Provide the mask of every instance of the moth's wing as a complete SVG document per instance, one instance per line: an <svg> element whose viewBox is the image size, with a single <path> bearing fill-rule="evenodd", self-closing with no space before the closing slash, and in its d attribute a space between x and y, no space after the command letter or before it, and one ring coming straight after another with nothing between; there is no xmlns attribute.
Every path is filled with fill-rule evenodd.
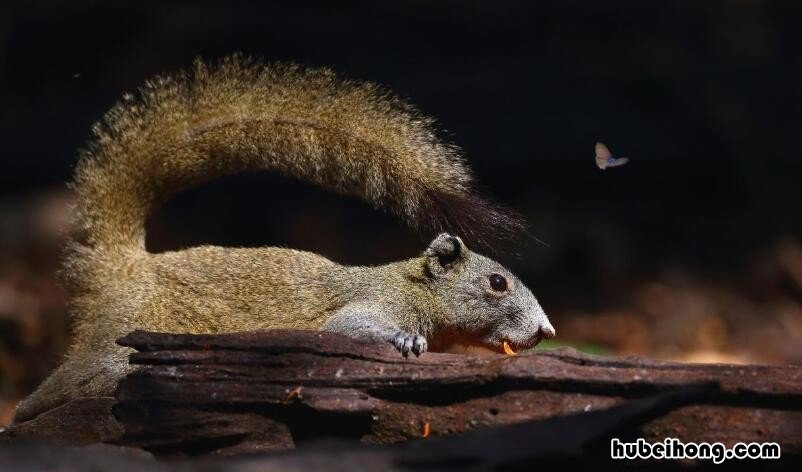
<svg viewBox="0 0 802 472"><path fill-rule="evenodd" d="M610 167L616 167L621 166L629 162L629 158L625 157L621 157L623 158L612 158L608 161L607 166Z"/></svg>
<svg viewBox="0 0 802 472"><path fill-rule="evenodd" d="M612 155L608 148L601 142L597 142L595 145L595 154L596 162L597 166L601 169L605 169L608 165L612 156Z"/></svg>
<svg viewBox="0 0 802 472"><path fill-rule="evenodd" d="M602 157L606 159L612 157L612 155L607 146L600 142L595 143L595 153L596 157Z"/></svg>

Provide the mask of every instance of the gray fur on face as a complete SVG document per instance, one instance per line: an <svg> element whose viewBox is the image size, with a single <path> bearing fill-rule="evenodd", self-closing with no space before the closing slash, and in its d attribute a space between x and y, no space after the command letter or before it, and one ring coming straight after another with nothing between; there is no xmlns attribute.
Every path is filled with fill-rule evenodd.
<svg viewBox="0 0 802 472"><path fill-rule="evenodd" d="M433 240L420 258L373 268L349 268L332 279L329 284L341 287L341 292L350 294L341 306L327 320L321 328L363 339L382 340L392 343L405 357L411 352L418 355L426 350L428 343L446 333L456 333L469 341L500 351L505 341L515 348L530 348L544 338L554 337L555 331L533 294L517 277L497 262L469 250L460 238L443 232ZM496 284L491 283L491 277L496 278Z"/></svg>
<svg viewBox="0 0 802 472"><path fill-rule="evenodd" d="M510 271L495 261L469 250L460 238L444 233L436 237L424 253L431 276L427 283L431 286L432 292L453 318L448 323L472 333L487 345L500 346L505 341L517 348L528 348L537 344L541 339L554 337L556 333L547 316L530 290ZM506 283L506 290L494 290L489 279L495 274L501 276Z"/></svg>

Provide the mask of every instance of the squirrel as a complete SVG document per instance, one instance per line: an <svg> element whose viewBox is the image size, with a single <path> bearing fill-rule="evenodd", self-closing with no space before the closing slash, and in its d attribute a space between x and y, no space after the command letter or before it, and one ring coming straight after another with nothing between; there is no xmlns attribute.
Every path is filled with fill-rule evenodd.
<svg viewBox="0 0 802 472"><path fill-rule="evenodd" d="M292 64L268 64L236 54L209 66L198 59L188 72L149 80L135 95L127 94L93 127L89 144L80 151L74 178L76 228L68 240L62 273L70 296L75 335L62 363L17 409L15 422L25 421L77 397L113 395L117 381L133 369L126 360L131 350L115 344L115 340L136 329L182 333L215 333L274 328L326 330L357 338L392 343L403 356L464 346L480 346L500 353L504 344L525 349L556 333L532 292L505 267L469 249L463 239L445 231L485 244L496 236L522 231L521 218L478 195L459 149L436 138L432 119L375 84L341 79L328 69L308 69ZM180 191L224 175L265 169L364 200L375 208L391 212L414 229L433 230L437 235L419 257L379 266L343 266L315 253L275 247L239 248L203 246L155 254L145 250L145 222L161 203Z"/></svg>

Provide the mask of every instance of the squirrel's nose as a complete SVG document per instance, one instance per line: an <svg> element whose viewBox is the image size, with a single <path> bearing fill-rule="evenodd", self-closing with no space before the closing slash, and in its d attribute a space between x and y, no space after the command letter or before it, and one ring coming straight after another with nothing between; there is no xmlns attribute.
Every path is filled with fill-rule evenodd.
<svg viewBox="0 0 802 472"><path fill-rule="evenodd" d="M544 321L546 322L540 326L539 330L540 338L545 339L552 338L556 336L556 332L552 325L548 321Z"/></svg>

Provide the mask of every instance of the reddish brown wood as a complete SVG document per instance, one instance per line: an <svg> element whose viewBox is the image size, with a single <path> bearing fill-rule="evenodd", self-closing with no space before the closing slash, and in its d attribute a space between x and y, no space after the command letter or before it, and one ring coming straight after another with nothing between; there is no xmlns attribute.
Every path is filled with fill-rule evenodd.
<svg viewBox="0 0 802 472"><path fill-rule="evenodd" d="M119 341L138 350L130 360L143 367L120 383L115 414L126 430L119 443L146 447L164 453L190 449L198 453L227 454L251 450L282 449L323 437L349 438L372 444L386 444L422 437L427 423L431 438L509 424L601 410L696 385L708 385L706 392L684 402L692 404L642 420L634 429L648 439L661 440L669 435L687 441L777 441L786 453L802 452L802 368L791 366L750 366L683 364L636 358L612 358L589 356L567 348L515 356L494 355L482 357L427 353L418 358L403 359L391 346L365 343L334 334L302 331L266 331L206 336L135 332Z"/></svg>

